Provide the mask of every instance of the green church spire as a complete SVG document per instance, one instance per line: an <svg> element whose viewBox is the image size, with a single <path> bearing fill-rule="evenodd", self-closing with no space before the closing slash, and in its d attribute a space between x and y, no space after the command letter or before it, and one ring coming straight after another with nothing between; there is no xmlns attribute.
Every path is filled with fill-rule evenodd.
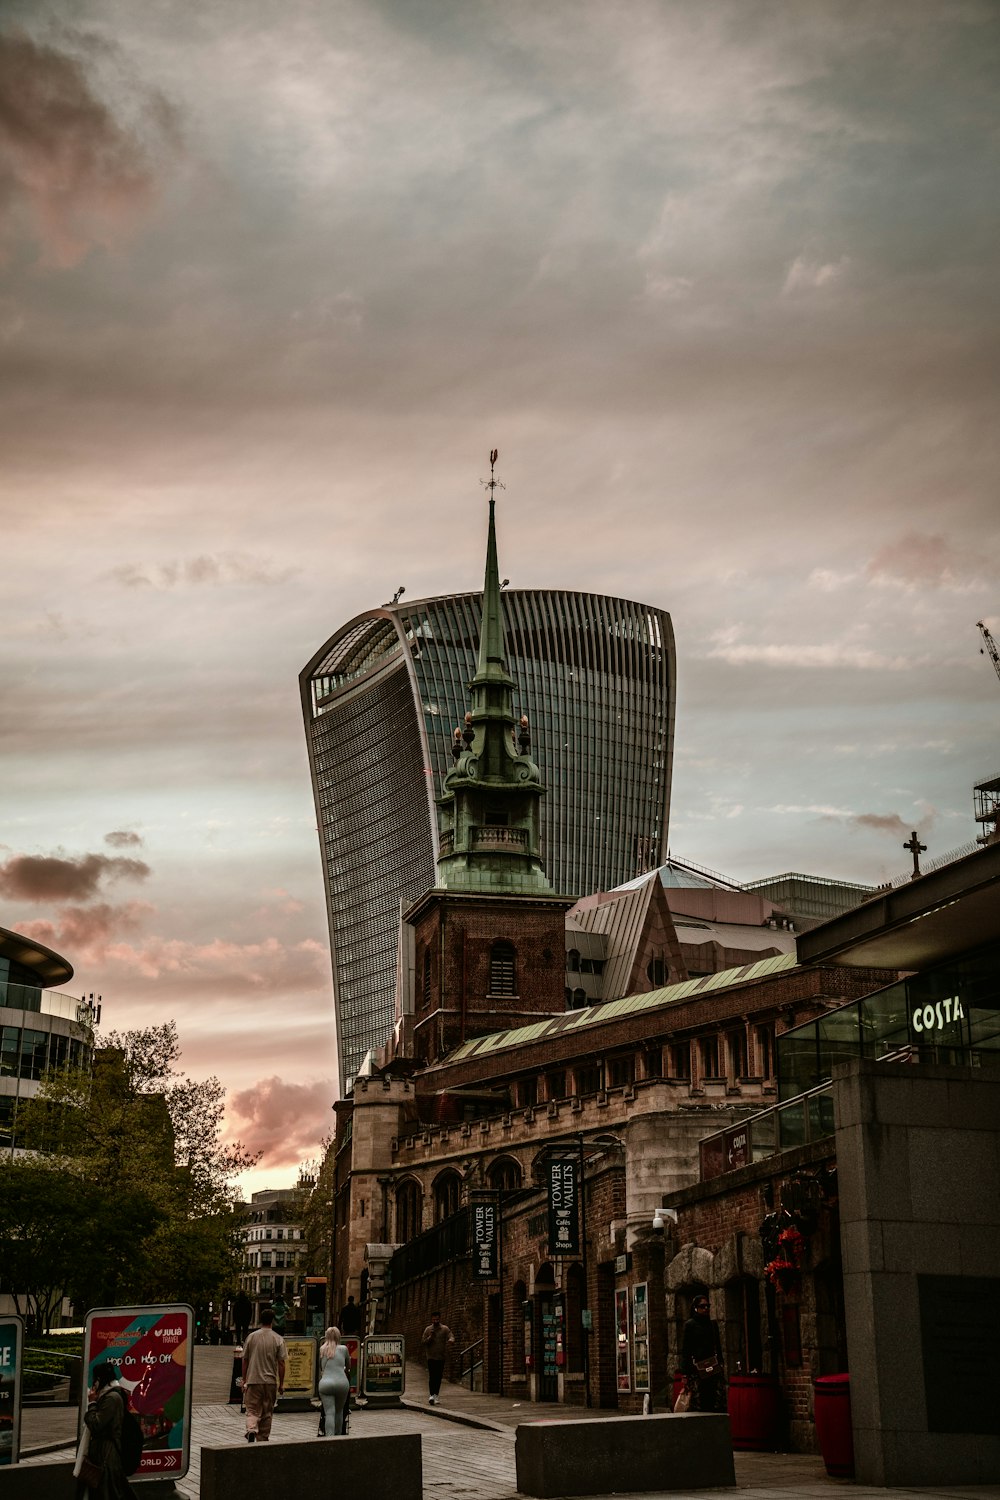
<svg viewBox="0 0 1000 1500"><path fill-rule="evenodd" d="M454 765L444 778L443 794L438 800L440 823L439 886L452 890L537 894L551 892L540 859L540 800L544 792L539 769L530 756L530 734L527 716L515 722L512 679L507 664L495 526L496 448L490 454L491 465L488 538L477 671L470 686L471 707L462 726L455 728L452 747Z"/></svg>

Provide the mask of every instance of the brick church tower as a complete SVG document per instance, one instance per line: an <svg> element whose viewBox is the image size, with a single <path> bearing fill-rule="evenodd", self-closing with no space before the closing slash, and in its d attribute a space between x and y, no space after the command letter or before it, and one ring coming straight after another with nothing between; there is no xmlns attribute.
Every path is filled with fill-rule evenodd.
<svg viewBox="0 0 1000 1500"><path fill-rule="evenodd" d="M437 885L414 903L403 917L414 929L414 1051L419 1062L431 1063L470 1037L521 1025L565 1010L565 913L574 902L553 892L540 858L540 804L545 791L537 764L531 759L528 716L514 717L512 679L507 667L495 532L492 455L488 539L478 663L470 688L471 708L453 735L453 761L438 801L441 835Z"/></svg>

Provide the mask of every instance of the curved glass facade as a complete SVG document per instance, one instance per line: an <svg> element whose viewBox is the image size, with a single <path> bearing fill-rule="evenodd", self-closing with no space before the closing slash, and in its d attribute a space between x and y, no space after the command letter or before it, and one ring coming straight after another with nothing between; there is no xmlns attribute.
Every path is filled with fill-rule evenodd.
<svg viewBox="0 0 1000 1500"><path fill-rule="evenodd" d="M470 593L384 607L357 618L332 637L301 674L302 699L323 858L333 960L337 1041L342 1088L353 1076L369 1048L381 1045L392 1029L399 909L434 884L438 842L434 800L450 761L451 732L469 707L468 685L476 669L482 595ZM628 600L571 591L513 590L502 593L509 670L515 682L515 708L531 721L532 751L549 792L542 803L542 854L549 880L559 894L576 895L613 888L665 859L672 763L675 665L672 626L667 612Z"/></svg>

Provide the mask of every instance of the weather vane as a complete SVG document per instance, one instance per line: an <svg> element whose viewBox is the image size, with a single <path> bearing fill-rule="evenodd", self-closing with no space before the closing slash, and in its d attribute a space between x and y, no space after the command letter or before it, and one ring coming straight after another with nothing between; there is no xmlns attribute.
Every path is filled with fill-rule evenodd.
<svg viewBox="0 0 1000 1500"><path fill-rule="evenodd" d="M506 485L495 479L494 469L498 456L498 450L495 448L490 451L490 476L489 480L480 480L481 485L489 490L491 501L494 497L493 492L498 488L504 490Z"/></svg>

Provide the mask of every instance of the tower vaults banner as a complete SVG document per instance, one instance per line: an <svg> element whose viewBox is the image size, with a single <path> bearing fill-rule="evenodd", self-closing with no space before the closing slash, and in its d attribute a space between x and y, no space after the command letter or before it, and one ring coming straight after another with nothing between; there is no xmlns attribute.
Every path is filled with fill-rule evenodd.
<svg viewBox="0 0 1000 1500"><path fill-rule="evenodd" d="M550 1255L576 1255L580 1253L580 1235L578 1201L579 1177L579 1163L576 1158L564 1159L550 1159L547 1169L548 1177L548 1251Z"/></svg>
<svg viewBox="0 0 1000 1500"><path fill-rule="evenodd" d="M493 1201L473 1201L471 1206L472 1218L472 1250L473 1274L476 1279L496 1279L498 1274L497 1235L497 1204Z"/></svg>

